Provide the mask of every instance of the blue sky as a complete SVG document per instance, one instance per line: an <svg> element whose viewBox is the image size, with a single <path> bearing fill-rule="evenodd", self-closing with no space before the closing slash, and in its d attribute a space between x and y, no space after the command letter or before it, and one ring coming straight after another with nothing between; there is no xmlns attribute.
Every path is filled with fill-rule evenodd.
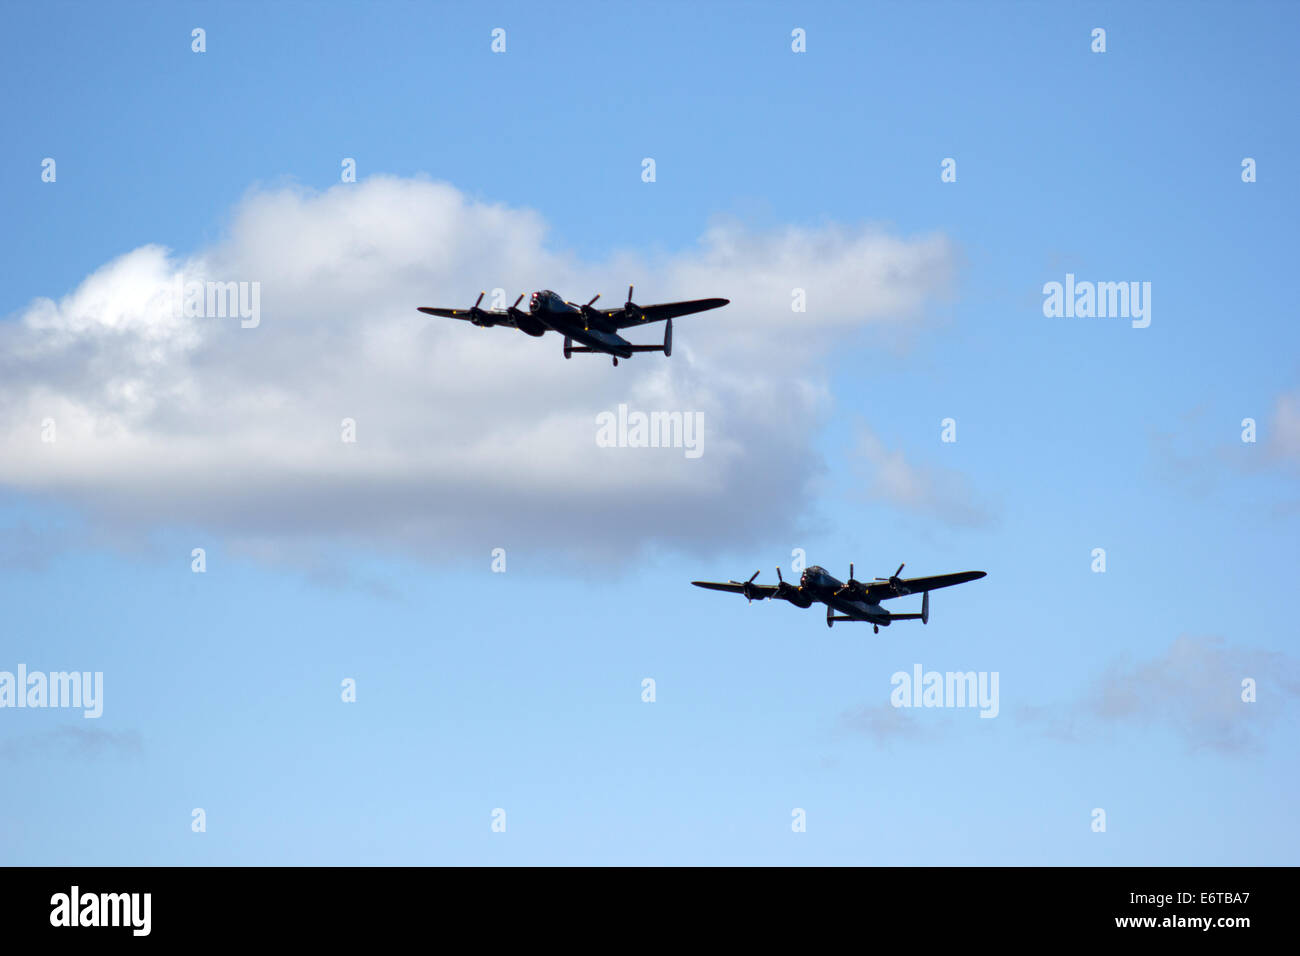
<svg viewBox="0 0 1300 956"><path fill-rule="evenodd" d="M105 713L0 709L0 861L18 864L1295 864L1300 846L1294 815L1297 670L1289 621L1296 566L1298 338L1293 321L1295 10L1291 5L658 4L478 7L379 3L14 8L0 45L5 76L0 305L0 567L6 617L0 669L104 671ZM91 275L146 245L167 248L174 262L236 263L266 290L262 328L212 332L141 379L159 400L143 412L87 399L120 370L119 338L67 327L55 358L36 300L70 297ZM480 289L534 282L615 305L630 280L645 303L684 293L732 298L729 309L678 321L674 356L564 362L557 341L428 322L415 305L468 305ZM794 548L840 576L986 569L987 579L933 595L930 625L824 627L819 613L701 592L687 583L789 569ZM660 400L706 409L710 441L702 459L591 448L589 411ZM999 717L959 709L889 712L890 675L915 665L1000 674ZM1044 317L1042 286L1070 272L1082 279L1152 283L1152 323ZM321 428L362 406L358 457L330 466L290 434L334 391ZM745 297L793 249L807 254L809 313ZM85 412L60 428L58 466L40 458L41 403ZM888 237L885 265L855 257L857 231ZM210 400L234 382L251 398L186 405L189 380ZM429 233L429 271L400 257ZM339 185L340 158L356 158L359 183ZM439 491L422 497L397 480L410 473ZM491 573L492 546L509 552L507 573ZM1245 677L1259 682L1256 704L1237 699ZM939 182L944 157L957 159L957 183ZM202 546L209 570L191 574L190 549ZM207 30L207 53L190 51L191 28ZM1258 182L1241 182L1242 157L1258 161ZM341 679L357 680L357 703L340 702ZM489 51L493 27L508 31L505 54ZM1107 29L1107 52L1090 52L1092 28ZM207 811L207 833L190 832L192 808ZM807 833L791 832L791 809L807 810ZM793 28L807 30L807 53L790 52ZM57 182L41 182L42 158L57 160ZM1258 421L1258 442L1240 441L1245 417ZM952 417L959 440L940 442L940 421ZM372 296L375 311L329 312Z"/></svg>

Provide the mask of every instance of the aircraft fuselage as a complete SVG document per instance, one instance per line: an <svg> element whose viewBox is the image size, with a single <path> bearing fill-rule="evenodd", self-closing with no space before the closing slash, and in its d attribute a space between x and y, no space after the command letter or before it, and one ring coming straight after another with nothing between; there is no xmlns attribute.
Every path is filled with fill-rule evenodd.
<svg viewBox="0 0 1300 956"><path fill-rule="evenodd" d="M857 620L882 626L889 626L891 613L878 604L866 601L842 590L845 585L820 567L813 566L806 569L801 576L800 588L806 591L814 600L825 604L834 611Z"/></svg>
<svg viewBox="0 0 1300 956"><path fill-rule="evenodd" d="M582 307L565 301L552 291L533 292L529 305L529 314L549 328L563 336L599 352L623 358L630 358L634 351L631 343L610 329L598 327L602 319L601 314L595 311L585 315Z"/></svg>

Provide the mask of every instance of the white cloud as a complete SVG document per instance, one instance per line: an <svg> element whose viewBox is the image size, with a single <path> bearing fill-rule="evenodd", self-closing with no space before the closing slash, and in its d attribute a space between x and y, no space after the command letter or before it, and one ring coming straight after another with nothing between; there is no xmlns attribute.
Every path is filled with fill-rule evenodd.
<svg viewBox="0 0 1300 956"><path fill-rule="evenodd" d="M753 234L733 224L712 227L695 248L650 260L629 251L590 263L555 247L536 212L470 200L450 185L417 179L377 178L316 194L292 189L250 194L236 210L228 238L181 261L158 246L141 247L107 264L60 301L37 300L17 320L0 323L0 486L73 505L97 524L133 533L173 526L211 530L263 554L333 540L434 555L465 547L547 547L588 555L629 557L644 546L742 544L772 522L793 521L804 482L821 467L809 441L829 409L820 361L865 323L916 322L933 298L949 294L955 251L941 236L902 240L869 228L826 227ZM727 296L729 308L677 320L673 358L644 354L613 369L605 357L581 355L566 363L554 333L542 339L418 314L416 305L470 305L480 289L501 287L512 293L549 286L574 299L601 291L615 305L631 280L642 303L688 297ZM691 461L679 450L598 448L595 415L622 402L635 409L705 412L704 455ZM177 318L170 307L176 273L188 278L261 283L261 325L244 330L237 319ZM340 420L356 419L358 443L340 442ZM794 287L807 289L809 312L790 311ZM41 443L41 421L55 419L57 441ZM662 326L629 335L636 341L657 342Z"/></svg>

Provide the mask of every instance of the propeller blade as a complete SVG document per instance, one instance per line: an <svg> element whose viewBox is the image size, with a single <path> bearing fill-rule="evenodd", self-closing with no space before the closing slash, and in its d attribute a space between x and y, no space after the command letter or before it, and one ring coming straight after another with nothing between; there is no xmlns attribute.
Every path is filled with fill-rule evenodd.
<svg viewBox="0 0 1300 956"><path fill-rule="evenodd" d="M854 580L854 565L851 561L850 566L850 572L849 579L850 581Z"/></svg>
<svg viewBox="0 0 1300 956"><path fill-rule="evenodd" d="M775 570L780 583L784 583L779 565Z"/></svg>
<svg viewBox="0 0 1300 956"><path fill-rule="evenodd" d="M893 577L898 577L905 566L904 562L900 564Z"/></svg>
<svg viewBox="0 0 1300 956"><path fill-rule="evenodd" d="M757 578L761 571L761 569L755 572L748 581L747 583L752 583Z"/></svg>
<svg viewBox="0 0 1300 956"><path fill-rule="evenodd" d="M521 293L512 307L513 308L517 308L520 303L524 297L524 293Z"/></svg>
<svg viewBox="0 0 1300 956"><path fill-rule="evenodd" d="M592 298L586 305L590 308L594 303L596 301L600 298L600 294L598 292L597 295Z"/></svg>
<svg viewBox="0 0 1300 956"><path fill-rule="evenodd" d="M628 290L628 296L623 308L626 319L631 320L644 321L645 317L644 312L636 304L633 300L633 294L634 286L630 284Z"/></svg>
<svg viewBox="0 0 1300 956"><path fill-rule="evenodd" d="M474 308L477 308L480 304L485 295L485 290L484 292L480 292L480 294L474 305Z"/></svg>

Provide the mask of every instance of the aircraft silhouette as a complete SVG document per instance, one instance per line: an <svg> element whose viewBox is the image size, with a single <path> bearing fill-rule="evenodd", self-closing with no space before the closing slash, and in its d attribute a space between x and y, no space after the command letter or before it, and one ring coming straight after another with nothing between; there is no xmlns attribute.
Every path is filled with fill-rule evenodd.
<svg viewBox="0 0 1300 956"><path fill-rule="evenodd" d="M743 594L748 600L772 598L785 600L801 608L809 608L815 601L827 605L826 625L832 628L834 621L857 621L871 623L875 632L894 621L920 619L925 625L929 618L929 591L983 578L987 572L971 571L906 579L899 578L905 564L901 564L893 575L865 583L854 580L851 562L849 580L842 583L819 566L811 566L803 571L798 587L783 581L780 568L776 568L779 584L771 585L753 583L760 572L756 571L747 582L713 582L693 581L694 585L702 588ZM880 601L922 592L922 610L918 613L891 613L880 606Z"/></svg>
<svg viewBox="0 0 1300 956"><path fill-rule="evenodd" d="M596 352L612 355L614 367L620 358L629 358L636 352L662 351L668 357L672 353L672 318L726 306L729 299L715 298L641 306L632 301L633 286L629 285L627 301L621 308L597 309L592 306L600 297L599 293L584 305L568 302L549 289L532 293L527 313L518 308L522 293L507 310L484 310L479 307L485 293L481 292L474 306L469 309L453 309L434 307L419 307L418 311L432 315L467 320L480 327L502 325L515 328L533 337L541 337L548 331L555 331L564 337L563 354L568 360L574 352ZM617 334L621 330L665 319L666 323L663 345L634 345Z"/></svg>

